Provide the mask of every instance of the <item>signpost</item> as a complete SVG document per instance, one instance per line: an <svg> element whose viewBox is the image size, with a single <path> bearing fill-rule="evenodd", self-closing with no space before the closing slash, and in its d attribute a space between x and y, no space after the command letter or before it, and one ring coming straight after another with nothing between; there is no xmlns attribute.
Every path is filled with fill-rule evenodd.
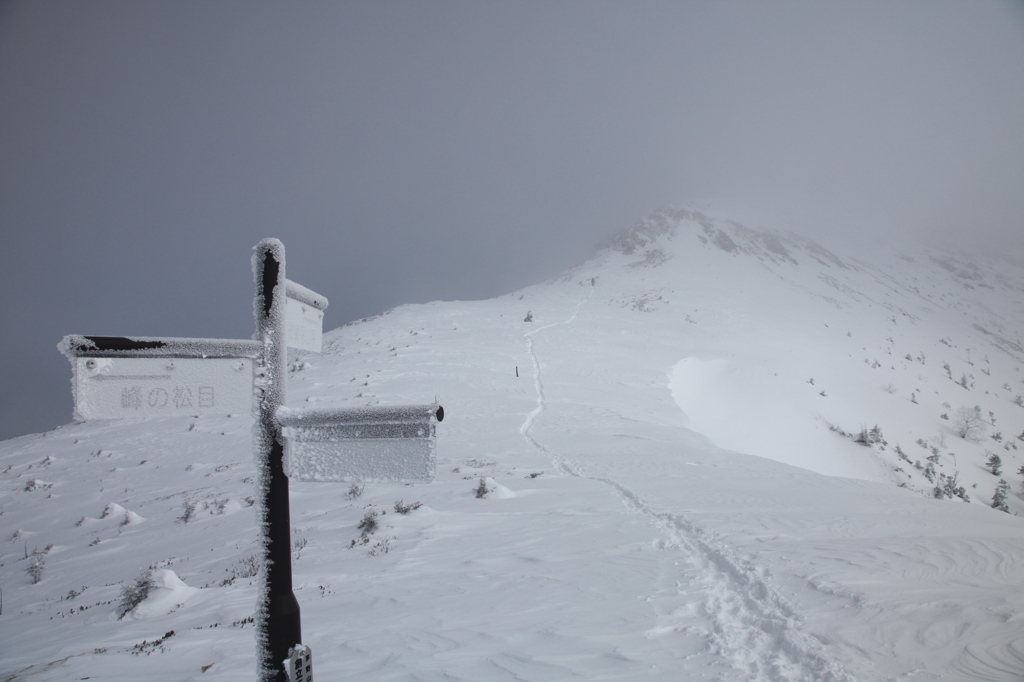
<svg viewBox="0 0 1024 682"><path fill-rule="evenodd" d="M292 579L288 477L305 481L431 481L435 470L435 427L445 414L438 404L344 409L297 409L285 407L287 388L287 348L320 353L322 346L322 318L328 299L285 278L285 249L278 239L264 239L254 249L256 341L238 340L137 337L65 336L58 347L72 363L76 418L85 419L143 418L178 415L226 414L250 409L254 412L253 447L257 466L258 508L263 564L257 610L257 666L260 682L312 682L311 650L302 644L300 608L292 590Z"/></svg>
<svg viewBox="0 0 1024 682"><path fill-rule="evenodd" d="M326 298L294 282L286 281L285 319L286 333L286 342L289 348L320 353L322 349L322 327L323 313L328 303Z"/></svg>
<svg viewBox="0 0 1024 682"><path fill-rule="evenodd" d="M259 345L252 341L139 337L108 337L71 335L64 338L59 347L72 363L76 419L94 419L143 418L164 416L245 413L252 409L252 364L259 351Z"/></svg>
<svg viewBox="0 0 1024 682"><path fill-rule="evenodd" d="M282 426L287 443L286 472L291 480L318 481L430 482L436 470L435 435L436 422L443 420L443 408L435 404L427 405L344 409L277 409L277 423Z"/></svg>

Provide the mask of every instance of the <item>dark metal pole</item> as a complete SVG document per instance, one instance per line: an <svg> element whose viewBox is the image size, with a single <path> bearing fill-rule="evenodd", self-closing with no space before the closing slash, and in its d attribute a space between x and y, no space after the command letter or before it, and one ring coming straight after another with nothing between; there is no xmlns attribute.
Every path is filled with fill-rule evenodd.
<svg viewBox="0 0 1024 682"><path fill-rule="evenodd" d="M256 246L253 261L256 290L254 305L257 339L262 345L262 352L255 368L258 410L253 436L254 450L259 480L259 521L264 564L257 607L257 646L259 681L264 682L287 682L284 662L291 647L301 643L300 609L292 589L289 494L288 481L283 469L283 438L274 413L286 402L286 347L284 318L286 290L284 245L277 239L265 239Z"/></svg>

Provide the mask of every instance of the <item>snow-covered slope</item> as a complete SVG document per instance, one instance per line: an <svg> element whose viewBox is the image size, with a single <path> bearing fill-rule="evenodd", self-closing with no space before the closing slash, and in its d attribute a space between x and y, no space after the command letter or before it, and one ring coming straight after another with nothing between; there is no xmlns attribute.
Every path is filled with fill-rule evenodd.
<svg viewBox="0 0 1024 682"><path fill-rule="evenodd" d="M323 355L295 357L289 381L292 406L325 406L443 402L447 417L438 427L438 478L425 486L292 483L295 588L318 679L407 680L849 680L1020 680L1024 666L1024 523L1018 518L1024 424L1021 330L1024 273L1012 265L935 253L885 254L865 261L832 254L807 239L753 230L704 214L676 207L648 217L582 265L555 279L494 300L405 306L328 333ZM228 417L75 424L0 444L0 585L0 680L249 680L254 676L253 477L248 414ZM147 567L157 582L138 607L125 611L121 597ZM955 433L957 411L978 406L983 421L966 440ZM989 507L1000 477L1008 483L1007 514ZM380 528L363 534L357 525L374 510ZM970 499L935 499L936 484ZM1003 460L999 477L984 467L992 453Z"/></svg>

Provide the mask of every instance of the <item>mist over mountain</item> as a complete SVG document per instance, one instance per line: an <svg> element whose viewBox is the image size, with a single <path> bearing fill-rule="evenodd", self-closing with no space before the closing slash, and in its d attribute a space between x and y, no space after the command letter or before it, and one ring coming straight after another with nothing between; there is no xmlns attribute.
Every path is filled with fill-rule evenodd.
<svg viewBox="0 0 1024 682"><path fill-rule="evenodd" d="M292 408L443 403L447 417L437 426L437 478L427 485L291 482L294 583L318 677L355 679L727 679L731 680L1018 679L1024 667L1023 523L1024 374L1024 269L1008 259L939 249L846 251L819 240L690 206L662 208L615 235L588 260L541 283L491 299L404 305L327 332L322 354L292 353L287 391ZM0 621L0 672L9 680L251 679L256 659L252 622L258 576L250 414L194 417L168 403L166 417L85 422L0 442L0 567L5 609Z"/></svg>
<svg viewBox="0 0 1024 682"><path fill-rule="evenodd" d="M670 200L716 207L747 227L793 230L840 251L886 238L918 244L1024 252L1024 77L1024 5L1018 0L914 0L689 2L572 0L550 3L383 2L305 4L156 2L7 0L0 4L0 221L5 239L0 255L0 439L53 428L71 413L64 362L52 348L66 333L245 338L251 335L249 249L266 236L280 237L309 287L332 293L326 320L331 328L404 303L493 297L550 276L587 256L593 244Z"/></svg>

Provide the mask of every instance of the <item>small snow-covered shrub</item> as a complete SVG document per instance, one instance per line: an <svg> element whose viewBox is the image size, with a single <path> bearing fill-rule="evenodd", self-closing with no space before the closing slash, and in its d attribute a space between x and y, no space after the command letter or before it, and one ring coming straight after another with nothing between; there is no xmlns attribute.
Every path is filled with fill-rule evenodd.
<svg viewBox="0 0 1024 682"><path fill-rule="evenodd" d="M44 550L35 549L29 557L29 564L25 572L30 576L33 584L38 584L41 580L43 575L45 564L45 556L47 552Z"/></svg>
<svg viewBox="0 0 1024 682"><path fill-rule="evenodd" d="M368 509L356 527L360 532L360 538L351 540L349 547L350 549L354 547L358 544L365 545L369 543L371 535L379 529L378 515L387 513L383 510L379 512L374 509Z"/></svg>
<svg viewBox="0 0 1024 682"><path fill-rule="evenodd" d="M182 515L177 518L177 521L181 523L186 524L193 518L195 517L196 511L198 504L195 500L190 500L186 499L184 502L184 507Z"/></svg>
<svg viewBox="0 0 1024 682"><path fill-rule="evenodd" d="M301 557L301 550L307 546L308 540L302 536L292 539L292 553L295 560Z"/></svg>
<svg viewBox="0 0 1024 682"><path fill-rule="evenodd" d="M372 547L366 552L371 556L375 556L390 553L392 537L388 536L384 536L384 537L376 541Z"/></svg>
<svg viewBox="0 0 1024 682"><path fill-rule="evenodd" d="M858 435L854 438L854 442L869 447L879 443L885 444L881 430L876 423L873 428L869 429L862 427Z"/></svg>
<svg viewBox="0 0 1024 682"><path fill-rule="evenodd" d="M141 572L135 580L123 587L120 597L120 601L116 610L119 621L126 615L133 610L147 598L151 589L155 586L152 577L152 568L147 568Z"/></svg>
<svg viewBox="0 0 1024 682"><path fill-rule="evenodd" d="M378 513L374 510L368 510L357 526L357 529L360 530L363 536L367 536L375 532L379 527L379 523L377 519Z"/></svg>
<svg viewBox="0 0 1024 682"><path fill-rule="evenodd" d="M227 586L233 584L236 579L243 578L250 578L258 575L260 568L260 560L254 555L246 555L235 562L235 564L228 570L230 574L229 578L225 579L221 582L221 586Z"/></svg>
<svg viewBox="0 0 1024 682"><path fill-rule="evenodd" d="M943 474L938 475L939 480L933 491L935 499L949 499L957 497L968 503L971 502L964 487L959 485L958 476L958 472L954 472L954 475L950 477Z"/></svg>
<svg viewBox="0 0 1024 682"><path fill-rule="evenodd" d="M364 490L364 486L359 485L353 482L345 495L346 499L353 500L358 498L362 495Z"/></svg>
<svg viewBox="0 0 1024 682"><path fill-rule="evenodd" d="M46 490L52 488L54 484L51 482L44 481L39 479L31 479L23 489L26 492L31 492L37 490Z"/></svg>
<svg viewBox="0 0 1024 682"><path fill-rule="evenodd" d="M853 438L854 436L848 433L843 429L837 425L833 424L829 424L829 429L830 431L839 435L845 437Z"/></svg>
<svg viewBox="0 0 1024 682"><path fill-rule="evenodd" d="M146 640L133 646L128 652L136 656L144 654L148 656L156 652L165 653L166 649L163 645L165 640L175 635L175 630L170 630L161 637L151 641Z"/></svg>
<svg viewBox="0 0 1024 682"><path fill-rule="evenodd" d="M995 476L1000 476L1002 472L1001 468L1002 464L1001 458L995 453L988 452L989 456L985 465L988 470Z"/></svg>
<svg viewBox="0 0 1024 682"><path fill-rule="evenodd" d="M994 492L991 508L1009 513L1009 509L1006 500L1009 489L1008 483L1001 478Z"/></svg>
<svg viewBox="0 0 1024 682"><path fill-rule="evenodd" d="M485 477L481 477L477 486L474 491L476 498L481 499L485 498L490 491L487 485Z"/></svg>
<svg viewBox="0 0 1024 682"><path fill-rule="evenodd" d="M419 508L422 506L422 502L417 501L407 505L401 500L397 500L394 506L394 510L399 514L406 515Z"/></svg>

